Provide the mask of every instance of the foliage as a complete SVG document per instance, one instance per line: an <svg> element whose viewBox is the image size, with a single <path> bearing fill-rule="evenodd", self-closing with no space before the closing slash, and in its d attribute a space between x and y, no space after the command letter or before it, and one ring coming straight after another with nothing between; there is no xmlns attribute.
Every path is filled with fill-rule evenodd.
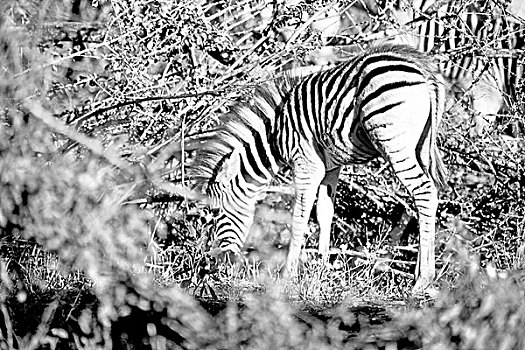
<svg viewBox="0 0 525 350"><path fill-rule="evenodd" d="M524 283L524 273L511 273L510 275L498 276L493 268L480 270L479 263L471 259L467 262L465 261L461 272L462 277L452 290L446 290L442 292L432 308L427 308L409 313L402 316L400 322L401 328L410 329L410 333L421 340L425 348L432 349L509 349L520 348L524 346L522 313L525 306Z"/></svg>
<svg viewBox="0 0 525 350"><path fill-rule="evenodd" d="M378 25L393 25L382 16L372 16L371 22L353 22L335 34L325 24L333 23L332 2L288 1L271 8L268 1L129 0L116 2L11 0L0 3L0 96L3 108L0 120L0 347L5 348L320 348L473 348L483 342L493 348L523 348L523 277L511 270L524 267L523 127L517 102L486 137L471 139L462 100L451 109L444 124L441 144L451 175L448 188L441 194L439 246L440 296L420 309L380 317L381 325L352 306L375 300L390 306L393 300L407 300L417 306L422 301L408 297L416 254L417 226L403 212L414 214L407 195L382 161L348 169L339 187L337 215L332 245L335 249L328 264L323 264L311 250L317 248L317 229L312 222L301 280L294 285L275 285L289 232L290 195L273 194L259 202L252 248L241 261L218 261L206 253L212 246L214 211L204 204L177 201L151 184L150 165L164 146L215 124L219 115L240 99L248 99L253 87L285 69L342 60L354 50L348 43L363 45ZM302 307L271 297L284 289ZM162 179L178 176L178 170L169 169ZM340 1L340 9L349 9L352 1ZM42 116L51 112L54 122ZM508 270L506 278L498 271Z"/></svg>

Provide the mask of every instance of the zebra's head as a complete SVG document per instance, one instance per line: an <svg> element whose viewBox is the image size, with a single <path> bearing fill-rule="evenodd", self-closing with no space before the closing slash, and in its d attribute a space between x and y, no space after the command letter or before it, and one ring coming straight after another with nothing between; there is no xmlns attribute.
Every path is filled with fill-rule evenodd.
<svg viewBox="0 0 525 350"><path fill-rule="evenodd" d="M214 238L218 245L221 251L230 251L234 253L240 253L246 239L246 236L253 222L256 201L263 188L264 184L254 183L252 179L248 179L242 170L243 166L243 157L238 149L234 149L231 153L223 157L217 166L216 172L210 180L206 189L206 193L210 199L210 204L220 209L219 215L216 221L216 230Z"/></svg>

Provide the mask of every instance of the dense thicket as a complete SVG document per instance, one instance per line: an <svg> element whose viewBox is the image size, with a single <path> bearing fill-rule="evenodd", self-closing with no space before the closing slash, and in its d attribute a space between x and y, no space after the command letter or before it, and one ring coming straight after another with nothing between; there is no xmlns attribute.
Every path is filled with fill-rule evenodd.
<svg viewBox="0 0 525 350"><path fill-rule="evenodd" d="M164 201L172 167L160 179L152 163L161 148L186 134L206 129L237 101L248 98L254 87L287 68L317 65L344 58L366 42L371 29L394 24L388 18L373 15L368 23L347 21L345 29L335 33L329 28L334 22L333 2L286 1L274 8L266 1L127 0L119 2L75 0L11 0L0 3L0 251L0 348L132 348L298 348L388 346L416 348L428 343L436 348L476 348L482 341L494 348L523 348L523 278L512 270L523 269L525 232L523 126L519 100L484 138L469 138L468 110L455 106L444 123L441 145L450 173L449 188L441 194L439 263L442 289L456 288L439 296L435 307L405 314L379 331L370 320L343 306L326 312L306 314L264 295L210 307L207 313L190 295L233 297L265 269L227 262L217 265L204 253L211 245L214 211L195 202ZM343 178L332 246L341 250L326 270L312 260L298 286L300 296L333 303L348 295L380 293L380 298L398 298L408 290L416 250L404 247L416 242L416 228L412 220L398 236L389 234L404 210L413 213L407 195L380 161L367 168L351 168ZM260 239L250 243L259 247L258 257L280 256L284 252L273 249L284 241L290 196L274 193L259 205ZM315 223L307 246L317 247ZM348 11L353 1L340 1L339 9Z"/></svg>

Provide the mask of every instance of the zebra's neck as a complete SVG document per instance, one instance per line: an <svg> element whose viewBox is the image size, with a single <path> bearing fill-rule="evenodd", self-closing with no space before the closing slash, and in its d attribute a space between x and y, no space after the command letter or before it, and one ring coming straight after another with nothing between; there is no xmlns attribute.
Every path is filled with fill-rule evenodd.
<svg viewBox="0 0 525 350"><path fill-rule="evenodd" d="M280 170L283 157L275 143L272 132L276 123L280 120L281 108L290 90L290 83L286 80L279 80L270 82L258 88L249 102L236 105L232 108L232 112L223 118L223 123L216 133L221 139L214 144L229 145L226 150L217 148L220 153L215 156L216 162L215 170L208 184L208 193L214 202L222 208L222 212L217 221L216 239L220 242L221 248L237 251L242 247L253 220L256 202L265 188Z"/></svg>

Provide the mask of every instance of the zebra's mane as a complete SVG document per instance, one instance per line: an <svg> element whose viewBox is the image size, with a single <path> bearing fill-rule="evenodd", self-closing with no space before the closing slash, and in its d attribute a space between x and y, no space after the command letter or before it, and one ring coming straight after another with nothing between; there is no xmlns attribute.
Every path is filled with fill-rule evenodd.
<svg viewBox="0 0 525 350"><path fill-rule="evenodd" d="M439 72L438 61L434 58L426 53L418 50L418 49L408 45L395 43L386 42L379 45L371 46L367 49L367 55L370 55L380 53L393 53L402 56L410 57L412 61L420 67L424 68L421 72L427 77L429 71L432 74L440 74Z"/></svg>
<svg viewBox="0 0 525 350"><path fill-rule="evenodd" d="M231 107L229 112L219 117L219 124L216 128L188 137L185 141L185 149L192 153L186 167L186 177L195 189L205 191L208 185L214 182L224 163L239 144L239 140L242 136L241 130L250 130L254 136L257 132L262 139L267 140L273 128L276 117L279 113L284 102L288 97L292 89L301 78L285 75L278 78L270 80L258 86L253 92L249 98L236 103ZM265 157L266 153L259 156Z"/></svg>

